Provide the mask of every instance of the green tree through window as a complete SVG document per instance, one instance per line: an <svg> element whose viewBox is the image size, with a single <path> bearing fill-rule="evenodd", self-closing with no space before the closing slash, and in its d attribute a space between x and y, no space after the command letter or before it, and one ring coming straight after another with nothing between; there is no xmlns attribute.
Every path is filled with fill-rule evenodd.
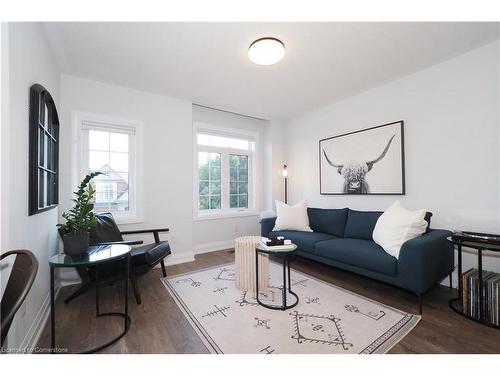
<svg viewBox="0 0 500 375"><path fill-rule="evenodd" d="M248 155L239 155L231 154L229 156L230 178L230 208L248 208Z"/></svg>
<svg viewBox="0 0 500 375"><path fill-rule="evenodd" d="M198 163L199 185L199 209L204 210L221 209L221 157L220 153L198 152L199 159Z"/></svg>

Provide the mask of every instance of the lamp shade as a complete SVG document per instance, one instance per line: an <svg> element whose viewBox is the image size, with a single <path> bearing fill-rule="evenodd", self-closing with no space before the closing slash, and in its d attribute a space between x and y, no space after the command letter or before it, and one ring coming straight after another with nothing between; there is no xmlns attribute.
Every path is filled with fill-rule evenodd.
<svg viewBox="0 0 500 375"><path fill-rule="evenodd" d="M284 165L282 171L281 169L280 173L283 178L287 178L288 176L288 174L287 165Z"/></svg>

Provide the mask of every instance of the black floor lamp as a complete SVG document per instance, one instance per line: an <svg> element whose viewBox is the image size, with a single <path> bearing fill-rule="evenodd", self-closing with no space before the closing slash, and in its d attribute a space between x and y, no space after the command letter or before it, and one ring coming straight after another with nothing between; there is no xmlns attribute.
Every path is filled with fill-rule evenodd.
<svg viewBox="0 0 500 375"><path fill-rule="evenodd" d="M288 177L287 165L285 164L284 163L283 168L281 171L281 175L284 179L284 203L288 203L287 200L287 175Z"/></svg>

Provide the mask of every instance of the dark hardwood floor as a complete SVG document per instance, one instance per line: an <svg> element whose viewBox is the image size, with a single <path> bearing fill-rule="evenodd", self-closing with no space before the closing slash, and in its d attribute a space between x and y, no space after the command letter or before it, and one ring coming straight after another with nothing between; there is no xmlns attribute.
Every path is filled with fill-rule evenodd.
<svg viewBox="0 0 500 375"><path fill-rule="evenodd" d="M132 320L130 331L119 341L100 353L208 353L205 347L159 279L162 275L160 269L155 269L138 280L142 296L142 305L137 305L131 292L130 299L130 313ZM424 301L423 316L416 328L391 350L390 353L500 353L500 330L489 328L468 320L453 312L448 306L448 300L457 292L444 286L437 286L426 294ZM123 320L115 317L95 318L95 295L92 291L65 305L62 300L76 288L72 286L61 289L56 302L57 347L66 347L71 351L79 351L106 341L122 329ZM292 265L293 268L367 297L411 313L418 313L416 297L408 292L362 277L304 259L296 259ZM167 274L173 275L234 261L234 253L230 249L196 256L196 262L188 263L167 267ZM101 288L101 311L121 311L123 307L122 296L122 284ZM39 347L48 347L50 342L50 322L47 323L38 344Z"/></svg>

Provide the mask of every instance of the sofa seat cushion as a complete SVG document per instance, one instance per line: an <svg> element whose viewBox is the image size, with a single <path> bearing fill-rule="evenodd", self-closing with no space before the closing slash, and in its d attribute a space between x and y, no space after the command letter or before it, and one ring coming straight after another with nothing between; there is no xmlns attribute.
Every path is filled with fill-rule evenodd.
<svg viewBox="0 0 500 375"><path fill-rule="evenodd" d="M347 238L341 239L339 238L320 242L316 244L315 254L324 258L335 260L347 264L387 275L394 276L397 274L397 260L388 254L378 245L374 241Z"/></svg>
<svg viewBox="0 0 500 375"><path fill-rule="evenodd" d="M168 241L161 241L158 243L154 243L142 246L132 248L131 253L132 261L134 266L152 265L171 253Z"/></svg>
<svg viewBox="0 0 500 375"><path fill-rule="evenodd" d="M286 239L290 239L293 243L297 245L298 249L308 252L314 252L315 244L322 241L331 240L337 237L328 234L316 232L290 231L273 231L269 233L269 238L275 238L282 235Z"/></svg>

